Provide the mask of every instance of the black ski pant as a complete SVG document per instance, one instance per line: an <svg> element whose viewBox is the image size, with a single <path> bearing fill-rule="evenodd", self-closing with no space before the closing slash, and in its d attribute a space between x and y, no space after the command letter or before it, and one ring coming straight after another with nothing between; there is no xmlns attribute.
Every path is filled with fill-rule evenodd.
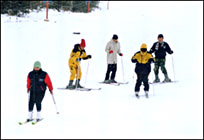
<svg viewBox="0 0 204 140"><path fill-rule="evenodd" d="M111 76L111 80L114 80L115 78L116 73L117 69L117 64L108 64L108 66L106 74L105 80L109 80L110 71L111 73L112 71Z"/></svg>
<svg viewBox="0 0 204 140"><path fill-rule="evenodd" d="M135 73L137 74L137 78L135 88L135 92L139 92L140 91L140 87L143 81L144 87L144 91L149 91L149 90L148 75L150 74L140 73Z"/></svg>
<svg viewBox="0 0 204 140"><path fill-rule="evenodd" d="M29 103L29 112L33 111L34 104L36 104L36 107L38 112L41 111L41 103L44 97L45 93L45 91L35 92L31 90L30 94Z"/></svg>

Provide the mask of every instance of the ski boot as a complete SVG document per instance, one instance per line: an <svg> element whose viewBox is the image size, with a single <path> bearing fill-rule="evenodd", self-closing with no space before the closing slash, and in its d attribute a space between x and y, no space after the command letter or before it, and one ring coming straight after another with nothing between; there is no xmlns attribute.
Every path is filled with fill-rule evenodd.
<svg viewBox="0 0 204 140"><path fill-rule="evenodd" d="M165 76L165 78L163 82L171 82L171 80L168 76L167 74L163 75Z"/></svg>
<svg viewBox="0 0 204 140"><path fill-rule="evenodd" d="M32 111L28 113L28 117L26 121L28 122L34 120L32 119L33 115L33 112Z"/></svg>
<svg viewBox="0 0 204 140"><path fill-rule="evenodd" d="M78 88L84 88L84 87L80 85L80 79L78 79L77 81L76 79L75 87Z"/></svg>
<svg viewBox="0 0 204 140"><path fill-rule="evenodd" d="M110 80L104 80L104 83L109 84L110 82Z"/></svg>
<svg viewBox="0 0 204 140"><path fill-rule="evenodd" d="M149 96L148 97L149 92L147 91L145 91L145 95L147 99Z"/></svg>
<svg viewBox="0 0 204 140"><path fill-rule="evenodd" d="M73 84L73 80L70 80L68 86L66 86L66 89L75 89L75 87L76 86L72 85Z"/></svg>
<svg viewBox="0 0 204 140"><path fill-rule="evenodd" d="M37 114L36 121L40 121L41 119L41 112L39 111L37 111Z"/></svg>
<svg viewBox="0 0 204 140"><path fill-rule="evenodd" d="M139 94L138 93L140 92L135 92L135 96L139 99Z"/></svg>
<svg viewBox="0 0 204 140"><path fill-rule="evenodd" d="M153 83L157 83L161 81L160 80L158 76L159 75L155 75L155 81L154 79Z"/></svg>
<svg viewBox="0 0 204 140"><path fill-rule="evenodd" d="M113 79L112 80L111 78L110 83L116 83L118 82Z"/></svg>

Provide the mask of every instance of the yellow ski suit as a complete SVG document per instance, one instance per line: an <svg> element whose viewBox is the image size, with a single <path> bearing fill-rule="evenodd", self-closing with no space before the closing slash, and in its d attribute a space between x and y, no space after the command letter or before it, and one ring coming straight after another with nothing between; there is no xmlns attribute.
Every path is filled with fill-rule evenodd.
<svg viewBox="0 0 204 140"><path fill-rule="evenodd" d="M81 71L80 62L76 60L79 58L84 59L84 60L89 58L88 57L86 54L85 50L82 50L80 46L80 44L76 44L70 55L69 62L69 66L71 74L70 76L70 80L74 80L75 78L77 79L81 79L82 74Z"/></svg>

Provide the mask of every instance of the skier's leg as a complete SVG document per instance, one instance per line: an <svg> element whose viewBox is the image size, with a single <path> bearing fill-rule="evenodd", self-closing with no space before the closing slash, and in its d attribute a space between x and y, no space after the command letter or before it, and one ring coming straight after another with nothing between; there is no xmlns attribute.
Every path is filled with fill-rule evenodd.
<svg viewBox="0 0 204 140"><path fill-rule="evenodd" d="M135 86L135 92L139 92L140 91L140 87L142 83L141 74L138 74L137 72L137 78Z"/></svg>
<svg viewBox="0 0 204 140"><path fill-rule="evenodd" d="M115 77L117 69L117 64L113 64L112 69L111 80L112 82L116 82L115 79Z"/></svg>
<svg viewBox="0 0 204 140"><path fill-rule="evenodd" d="M37 114L36 119L39 120L41 119L41 111L42 105L41 104L43 99L45 95L45 91L40 91L42 92L38 92L36 95L36 102Z"/></svg>
<svg viewBox="0 0 204 140"><path fill-rule="evenodd" d="M149 87L148 78L148 74L144 74L146 75L143 75L143 79L144 87L144 91L149 91Z"/></svg>
<svg viewBox="0 0 204 140"><path fill-rule="evenodd" d="M76 73L76 68L74 66L70 66L70 71L71 75L70 76L70 80L74 80L76 76L77 72Z"/></svg>
<svg viewBox="0 0 204 140"><path fill-rule="evenodd" d="M156 59L155 64L154 70L155 78L154 82L160 82L160 80L158 76L159 72L160 60L158 59Z"/></svg>
<svg viewBox="0 0 204 140"><path fill-rule="evenodd" d="M32 120L33 116L34 100L33 96L34 98L33 93L33 91L30 92L30 93L28 105L28 114L27 121L28 121Z"/></svg>
<svg viewBox="0 0 204 140"><path fill-rule="evenodd" d="M41 108L41 103L45 95L45 91L41 91L43 92L38 92L36 96L36 107L38 112L40 112L42 107Z"/></svg>
<svg viewBox="0 0 204 140"><path fill-rule="evenodd" d="M82 75L81 68L79 65L77 69L78 75L78 79L81 79Z"/></svg>
<svg viewBox="0 0 204 140"><path fill-rule="evenodd" d="M160 62L161 70L165 76L166 73L167 75L167 71L165 67L165 59L160 59Z"/></svg>
<svg viewBox="0 0 204 140"><path fill-rule="evenodd" d="M69 66L71 75L70 76L69 84L68 84L66 88L70 89L74 89L75 87L76 86L72 85L76 75L76 68L73 66Z"/></svg>
<svg viewBox="0 0 204 140"><path fill-rule="evenodd" d="M79 88L83 88L80 84L80 80L82 75L81 68L82 67L78 67L77 69L78 75L75 83L75 87Z"/></svg>
<svg viewBox="0 0 204 140"><path fill-rule="evenodd" d="M161 64L161 70L163 73L165 77L164 81L162 82L170 82L172 80L170 79L169 79L166 68L165 67L165 59L161 59L160 66Z"/></svg>
<svg viewBox="0 0 204 140"><path fill-rule="evenodd" d="M107 69L106 76L105 77L105 81L109 80L109 77L111 70L112 65L111 67L112 64L108 64Z"/></svg>
<svg viewBox="0 0 204 140"><path fill-rule="evenodd" d="M29 103L29 107L28 108L29 112L33 111L34 104L35 100L34 99L34 95L32 94L34 94L32 90L31 90L30 94Z"/></svg>

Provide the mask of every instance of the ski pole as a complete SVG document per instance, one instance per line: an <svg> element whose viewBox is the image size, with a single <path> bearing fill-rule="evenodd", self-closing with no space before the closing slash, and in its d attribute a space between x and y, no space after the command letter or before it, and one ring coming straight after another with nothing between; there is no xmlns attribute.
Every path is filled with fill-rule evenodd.
<svg viewBox="0 0 204 140"><path fill-rule="evenodd" d="M133 71L133 76L132 74L133 81L134 83L135 75L135 71Z"/></svg>
<svg viewBox="0 0 204 140"><path fill-rule="evenodd" d="M28 93L28 103L29 105L30 97L30 93Z"/></svg>
<svg viewBox="0 0 204 140"><path fill-rule="evenodd" d="M172 66L173 70L174 80L176 80L175 77L175 71L174 66L173 55L172 56Z"/></svg>
<svg viewBox="0 0 204 140"><path fill-rule="evenodd" d="M152 84L153 90L153 96L155 96L155 93L154 84ZM153 73L152 76L152 82L154 80L153 77ZM153 68L152 67L152 69L153 69Z"/></svg>
<svg viewBox="0 0 204 140"><path fill-rule="evenodd" d="M86 84L87 78L89 66L89 61L90 63L89 59L88 62L86 74L85 81L85 86Z"/></svg>
<svg viewBox="0 0 204 140"><path fill-rule="evenodd" d="M54 102L57 113L58 114L59 114L56 104L53 94L51 94L52 96L53 102Z"/></svg>
<svg viewBox="0 0 204 140"><path fill-rule="evenodd" d="M123 78L123 82L125 82L124 73L124 71L123 60L123 56L121 56L121 58L122 70Z"/></svg>

